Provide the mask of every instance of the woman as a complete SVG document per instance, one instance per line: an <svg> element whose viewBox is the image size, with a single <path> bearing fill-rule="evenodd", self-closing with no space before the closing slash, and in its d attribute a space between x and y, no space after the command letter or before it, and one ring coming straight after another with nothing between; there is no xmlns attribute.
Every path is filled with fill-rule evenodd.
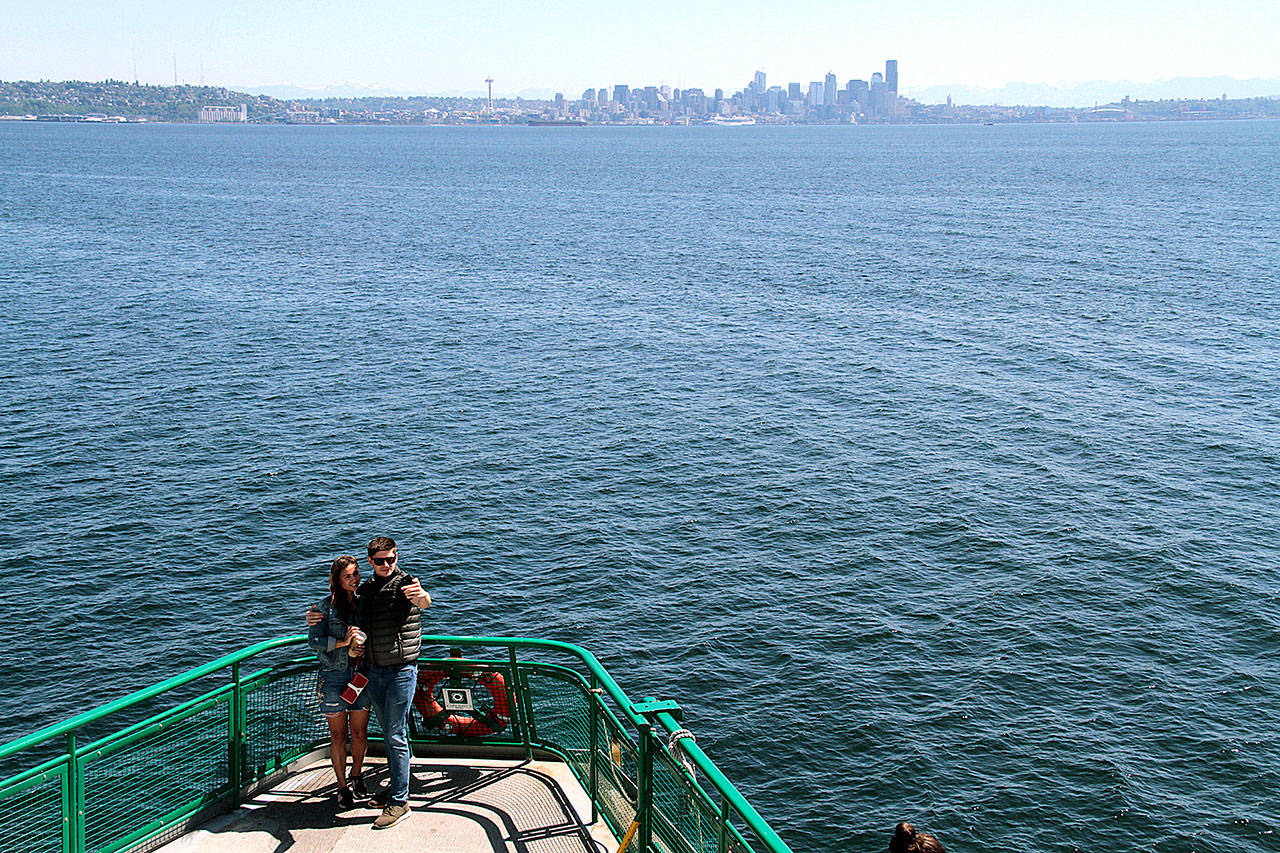
<svg viewBox="0 0 1280 853"><path fill-rule="evenodd" d="M358 564L354 557L345 555L333 560L330 571L329 587L331 594L315 606L321 618L309 628L308 643L319 659L318 695L321 713L326 716L331 738L331 760L337 781L339 804L343 810L354 807L356 797L365 798L368 794L360 772L366 752L370 699L368 691L362 691L353 702L346 702L341 695L357 670L363 648L358 642L357 614L359 602L356 593L360 580ZM351 743L351 774L349 785L346 773L346 747L349 734Z"/></svg>

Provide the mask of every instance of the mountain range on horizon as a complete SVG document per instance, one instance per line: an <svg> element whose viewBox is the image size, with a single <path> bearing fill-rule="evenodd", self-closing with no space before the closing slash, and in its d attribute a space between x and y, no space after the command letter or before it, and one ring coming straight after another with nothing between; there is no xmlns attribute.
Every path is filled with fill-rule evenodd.
<svg viewBox="0 0 1280 853"><path fill-rule="evenodd" d="M927 104L943 103L949 95L954 104L1067 107L1082 108L1104 103L1116 102L1127 96L1135 100L1199 99L1219 98L1224 95L1230 99L1259 97L1280 98L1280 78L1246 79L1216 76L1212 77L1180 77L1145 82L1121 81L1093 81L1063 84L1013 82L1000 87L957 85L903 86L902 95ZM433 97L484 98L488 93L483 89L460 90L414 91L350 82L331 86L305 87L287 84L230 87L252 94L266 95L284 100L378 97ZM526 88L516 92L495 92L493 97L502 99L549 100L556 94L552 89ZM580 92L564 92L567 98L576 99Z"/></svg>
<svg viewBox="0 0 1280 853"><path fill-rule="evenodd" d="M983 105L1040 106L1071 108L1084 108L1099 104L1118 102L1127 97L1136 100L1215 99L1225 95L1228 99L1280 98L1280 78L1259 79L1240 79L1223 76L1209 77L1179 77L1146 82L1122 81L1092 81L1060 85L1028 83L1010 83L998 88L989 88L959 85L949 86L905 87L901 93L922 103L943 103L949 95L956 104Z"/></svg>

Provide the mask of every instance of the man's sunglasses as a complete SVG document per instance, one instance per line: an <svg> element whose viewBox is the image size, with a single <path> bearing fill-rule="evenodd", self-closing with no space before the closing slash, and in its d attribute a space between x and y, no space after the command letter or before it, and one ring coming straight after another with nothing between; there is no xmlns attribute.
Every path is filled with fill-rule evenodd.
<svg viewBox="0 0 1280 853"><path fill-rule="evenodd" d="M393 555L389 557L370 557L370 562L375 565L394 565L397 560L397 555Z"/></svg>

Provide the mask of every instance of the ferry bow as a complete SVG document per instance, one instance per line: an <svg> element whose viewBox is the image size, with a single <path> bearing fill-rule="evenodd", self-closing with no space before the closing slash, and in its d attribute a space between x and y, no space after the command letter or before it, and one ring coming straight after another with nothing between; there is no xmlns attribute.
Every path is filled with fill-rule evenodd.
<svg viewBox="0 0 1280 853"><path fill-rule="evenodd" d="M314 657L300 657L306 639L299 635L256 644L0 747L0 830L9 849L33 853L112 853L154 849L269 791L308 763L324 762L330 737L316 709ZM593 850L590 826L632 853L791 853L786 844L719 770L682 725L678 704L651 698L632 702L589 651L571 644L541 639L426 635L422 647L464 648L468 656L421 659L411 734L414 755L491 768L504 757L515 766L537 761L557 763L584 804L580 828L539 830L578 833L586 849ZM416 805L411 838L426 838L434 810ZM370 741L376 751L380 732L371 724Z"/></svg>

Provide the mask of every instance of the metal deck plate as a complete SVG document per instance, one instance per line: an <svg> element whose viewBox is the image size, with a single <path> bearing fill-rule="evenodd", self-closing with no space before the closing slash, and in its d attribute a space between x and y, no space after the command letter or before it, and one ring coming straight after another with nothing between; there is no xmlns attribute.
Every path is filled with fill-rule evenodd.
<svg viewBox="0 0 1280 853"><path fill-rule="evenodd" d="M529 853L600 853L617 850L617 841L601 820L589 827L590 801L567 767L559 762L415 758L411 767L410 813L390 829L372 830L378 810L361 806L344 812L337 809L333 771L327 759L321 758L298 770L229 815L221 816L158 849L166 853L341 853L487 853L505 851ZM371 791L386 784L386 768L381 758L368 760L365 773Z"/></svg>

